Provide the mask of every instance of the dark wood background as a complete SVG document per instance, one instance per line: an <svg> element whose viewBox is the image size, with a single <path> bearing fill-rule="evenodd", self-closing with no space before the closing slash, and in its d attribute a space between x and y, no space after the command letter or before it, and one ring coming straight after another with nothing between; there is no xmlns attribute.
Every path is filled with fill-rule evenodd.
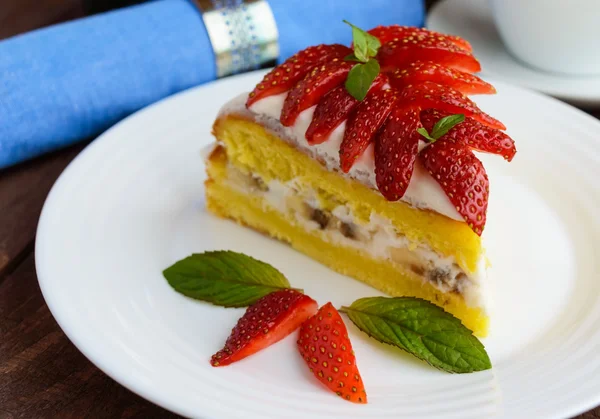
<svg viewBox="0 0 600 419"><path fill-rule="evenodd" d="M42 205L51 186L63 169L89 141L0 172L0 419L27 418L168 418L177 416L158 407L134 394L112 380L90 363L71 343L57 325L44 302L37 281L34 265L34 244L36 227ZM0 39L41 27L120 6L140 2L135 0L0 0ZM600 419L600 408L580 416L581 419ZM434 0L426 2L430 7Z"/></svg>

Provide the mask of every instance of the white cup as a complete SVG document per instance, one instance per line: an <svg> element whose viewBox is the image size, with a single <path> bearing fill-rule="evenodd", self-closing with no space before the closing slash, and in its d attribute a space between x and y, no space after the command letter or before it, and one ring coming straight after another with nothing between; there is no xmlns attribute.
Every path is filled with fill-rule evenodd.
<svg viewBox="0 0 600 419"><path fill-rule="evenodd" d="M571 75L600 75L600 0L490 0L496 25L505 45L514 56L525 63L542 70Z"/></svg>

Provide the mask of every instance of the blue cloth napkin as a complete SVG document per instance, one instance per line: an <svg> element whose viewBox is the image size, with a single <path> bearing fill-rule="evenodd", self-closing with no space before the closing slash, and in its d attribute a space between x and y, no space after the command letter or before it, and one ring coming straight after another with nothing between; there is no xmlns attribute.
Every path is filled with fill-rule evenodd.
<svg viewBox="0 0 600 419"><path fill-rule="evenodd" d="M159 0L46 28L8 39L0 42L0 169L97 134L139 109L174 93L215 79L216 75L212 48L200 14L188 0ZM363 28L369 28L381 24L423 25L424 7L421 0L269 0L279 30L280 60L287 58L301 48L318 43L350 43L351 31L341 20L346 19Z"/></svg>

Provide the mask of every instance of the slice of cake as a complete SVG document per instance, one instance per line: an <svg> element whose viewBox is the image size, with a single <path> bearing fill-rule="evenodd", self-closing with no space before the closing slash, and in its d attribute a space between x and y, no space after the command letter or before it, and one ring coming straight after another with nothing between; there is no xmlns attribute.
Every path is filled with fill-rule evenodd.
<svg viewBox="0 0 600 419"><path fill-rule="evenodd" d="M340 45L322 45L302 50L266 75L251 93L238 96L222 108L213 128L217 143L207 160L206 194L208 210L279 239L340 273L356 278L392 296L415 296L429 300L451 312L479 336L487 335L488 321L485 294L487 261L480 239L485 225L489 184L485 169L472 150L498 154L510 161L516 152L513 141L503 132L503 124L483 112L464 94L495 93L494 88L471 73L480 69L467 41L418 28L392 26L376 28L366 33L354 28L354 49Z"/></svg>

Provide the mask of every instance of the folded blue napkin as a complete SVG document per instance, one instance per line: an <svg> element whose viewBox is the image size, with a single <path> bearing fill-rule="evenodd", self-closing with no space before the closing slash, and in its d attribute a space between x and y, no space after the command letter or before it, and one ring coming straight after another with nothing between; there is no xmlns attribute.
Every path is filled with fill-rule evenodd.
<svg viewBox="0 0 600 419"><path fill-rule="evenodd" d="M216 79L213 51L200 14L188 0L159 0L46 28L0 41L0 169L55 149L61 148L99 133L140 108L177 92ZM346 19L363 28L368 28L381 24L423 25L424 9L422 0L269 0L279 31L280 60L287 58L301 48L318 43L350 43L351 31L340 20Z"/></svg>

